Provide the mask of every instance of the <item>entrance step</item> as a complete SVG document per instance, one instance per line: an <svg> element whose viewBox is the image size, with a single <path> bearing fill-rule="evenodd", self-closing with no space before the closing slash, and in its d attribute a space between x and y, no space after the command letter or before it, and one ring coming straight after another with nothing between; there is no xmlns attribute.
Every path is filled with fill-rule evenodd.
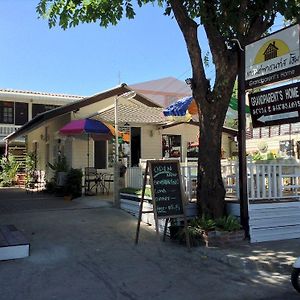
<svg viewBox="0 0 300 300"><path fill-rule="evenodd" d="M22 232L21 232L13 225L1 225L0 228L0 260L7 260L27 257L29 256L29 252L30 244L29 242Z"/></svg>

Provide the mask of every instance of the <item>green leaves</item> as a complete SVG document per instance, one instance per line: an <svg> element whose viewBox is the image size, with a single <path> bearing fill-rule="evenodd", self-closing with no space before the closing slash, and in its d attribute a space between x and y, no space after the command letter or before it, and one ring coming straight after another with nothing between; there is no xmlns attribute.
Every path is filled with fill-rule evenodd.
<svg viewBox="0 0 300 300"><path fill-rule="evenodd" d="M240 230L241 226L238 219L236 217L229 215L230 216L225 216L221 218L213 219L204 215L203 216L192 221L190 225L189 224L190 229L192 229L196 231L211 231L215 230L224 231L233 231Z"/></svg>
<svg viewBox="0 0 300 300"><path fill-rule="evenodd" d="M15 179L20 163L16 161L15 157L12 155L8 155L8 157L2 157L0 160L0 170L1 168L0 177L0 186L8 186L12 185L12 184Z"/></svg>

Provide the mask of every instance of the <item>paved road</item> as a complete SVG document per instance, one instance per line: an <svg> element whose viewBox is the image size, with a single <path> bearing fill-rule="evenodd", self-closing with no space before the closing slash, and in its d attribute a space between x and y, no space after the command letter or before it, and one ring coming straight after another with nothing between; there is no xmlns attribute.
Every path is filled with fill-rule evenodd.
<svg viewBox="0 0 300 300"><path fill-rule="evenodd" d="M128 299L132 300L145 299L231 299L299 299L298 294L291 289L289 277L266 273L246 273L200 255L196 248L189 253L185 247L169 242L163 243L157 243L154 232L148 227L142 226L139 246L135 246L133 242L136 226L136 219L122 211L107 207L88 209L63 209L57 207L50 210L37 209L33 211L17 209L12 213L7 213L0 215L0 224L13 224L24 232L31 242L31 256L24 259L0 262L0 299L6 300L65 299L90 299Z"/></svg>

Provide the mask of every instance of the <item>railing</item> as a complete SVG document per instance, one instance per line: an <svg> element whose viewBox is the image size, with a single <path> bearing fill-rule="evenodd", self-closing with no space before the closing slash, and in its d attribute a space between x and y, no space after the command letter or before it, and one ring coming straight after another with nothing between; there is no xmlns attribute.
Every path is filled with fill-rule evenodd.
<svg viewBox="0 0 300 300"><path fill-rule="evenodd" d="M257 162L251 161L247 161L247 178L248 196L249 200L264 200L295 199L300 199L300 164L296 161L283 160L281 161L271 160L269 161L261 161ZM227 195L238 199L239 186L238 185L238 161L224 161L222 164L222 174Z"/></svg>
<svg viewBox="0 0 300 300"><path fill-rule="evenodd" d="M143 182L143 169L139 167L128 167L125 174L125 186L139 189L142 188Z"/></svg>
<svg viewBox="0 0 300 300"><path fill-rule="evenodd" d="M0 124L0 135L6 136L12 133L17 130L17 129L21 127L22 126L19 126L11 124Z"/></svg>
<svg viewBox="0 0 300 300"><path fill-rule="evenodd" d="M248 196L249 200L269 200L292 199L300 199L300 164L296 161L283 160L281 161L264 161L256 162L248 160L247 165L247 178ZM238 161L221 160L222 176L226 192L226 198L238 199L239 197ZM197 175L197 162L186 162L181 164L181 173L187 197L190 200L196 197ZM143 180L143 168L137 167L128 168L126 174L126 187L142 188Z"/></svg>
<svg viewBox="0 0 300 300"><path fill-rule="evenodd" d="M181 171L183 182L188 199L190 200L196 196L196 192L197 170L197 165L194 164L192 165L181 164ZM138 188L136 189L142 188L143 182L144 170L146 170L142 167L128 167L125 176L125 186L127 187Z"/></svg>

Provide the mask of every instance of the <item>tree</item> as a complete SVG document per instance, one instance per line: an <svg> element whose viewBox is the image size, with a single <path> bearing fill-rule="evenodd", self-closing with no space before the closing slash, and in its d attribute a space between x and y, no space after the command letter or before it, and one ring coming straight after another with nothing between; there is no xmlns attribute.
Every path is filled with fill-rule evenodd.
<svg viewBox="0 0 300 300"><path fill-rule="evenodd" d="M243 47L266 33L273 24L277 13L283 15L286 20L300 20L300 0L251 0L136 0L139 6L155 2L164 9L165 15L174 16L184 37L192 68L192 86L193 96L197 104L199 113L199 128L200 132L199 143L198 177L197 198L201 212L216 218L224 214L224 203L225 191L222 179L220 162L222 129L233 88L238 72L238 48L233 40L237 39ZM40 0L37 9L39 15L47 18L51 28L57 24L64 29L75 26L81 23L99 22L101 26L116 25L123 16L133 20L136 12L130 0ZM204 59L198 37L198 28L201 23L206 32L215 68L215 82L212 88L210 81L206 78L204 66Z"/></svg>

